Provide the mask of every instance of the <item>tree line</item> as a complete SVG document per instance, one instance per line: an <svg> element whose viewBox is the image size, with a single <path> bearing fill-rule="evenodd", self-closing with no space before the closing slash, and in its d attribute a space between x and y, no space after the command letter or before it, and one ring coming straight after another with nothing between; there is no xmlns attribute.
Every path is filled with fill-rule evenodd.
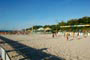
<svg viewBox="0 0 90 60"><path fill-rule="evenodd" d="M52 25L46 25L42 26L40 25L36 25L30 28L25 29L28 30L32 30L33 27L34 30L38 30L36 29L43 27L41 28L46 28L47 27L51 28L51 30L57 31L55 30L60 31L75 31L86 30L90 31L90 27L72 27L64 28L60 28L60 26L66 26L71 25L69 26L74 25L81 25L90 24L90 17L85 16L86 17L79 18L77 19L73 19L69 20L66 22L64 21L56 23L58 24Z"/></svg>

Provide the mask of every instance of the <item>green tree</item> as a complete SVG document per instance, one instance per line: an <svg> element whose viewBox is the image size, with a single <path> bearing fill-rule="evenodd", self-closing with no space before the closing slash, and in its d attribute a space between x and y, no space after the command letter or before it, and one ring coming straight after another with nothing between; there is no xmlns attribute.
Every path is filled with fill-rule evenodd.
<svg viewBox="0 0 90 60"><path fill-rule="evenodd" d="M58 23L59 26L63 26L67 25L67 23L63 21Z"/></svg>

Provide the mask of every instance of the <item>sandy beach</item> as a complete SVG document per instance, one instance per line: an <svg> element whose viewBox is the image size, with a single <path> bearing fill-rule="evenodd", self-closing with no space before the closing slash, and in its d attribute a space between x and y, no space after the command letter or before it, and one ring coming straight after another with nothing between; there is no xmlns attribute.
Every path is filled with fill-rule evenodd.
<svg viewBox="0 0 90 60"><path fill-rule="evenodd" d="M14 40L12 41L16 41L27 46L34 48L38 50L42 50L43 52L48 53L52 55L54 55L58 57L64 58L66 60L90 60L90 45L89 47L90 43L90 36L89 36L85 38L82 37L84 36L80 36L80 38L79 40L76 36L73 40L71 36L69 40L65 40L67 39L62 35L59 34L57 37L54 38L53 39L51 34L30 34L28 35L2 35L5 37Z"/></svg>

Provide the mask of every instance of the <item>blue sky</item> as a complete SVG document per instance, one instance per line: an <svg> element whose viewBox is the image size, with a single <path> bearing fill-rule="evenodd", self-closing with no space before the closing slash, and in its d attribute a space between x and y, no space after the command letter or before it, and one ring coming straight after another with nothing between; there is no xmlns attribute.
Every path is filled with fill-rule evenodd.
<svg viewBox="0 0 90 60"><path fill-rule="evenodd" d="M58 22L62 21L66 21L73 18L80 18L84 16L90 16L90 0L0 0L0 30L8 30L21 29L33 26L34 25L40 25L55 24L57 23L56 20L60 21Z"/></svg>

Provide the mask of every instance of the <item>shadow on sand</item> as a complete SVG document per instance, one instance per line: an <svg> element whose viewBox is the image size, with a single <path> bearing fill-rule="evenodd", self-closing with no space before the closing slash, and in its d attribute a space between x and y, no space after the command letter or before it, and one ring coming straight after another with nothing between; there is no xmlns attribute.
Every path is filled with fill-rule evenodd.
<svg viewBox="0 0 90 60"><path fill-rule="evenodd" d="M43 52L43 50L47 50L49 48L43 48L39 50L25 45L13 40L7 38L2 36L0 36L0 39L4 41L6 43L7 43L16 50L17 54L18 52L19 54L24 56L24 58L18 60L66 60L60 57L58 57L54 55ZM10 52L9 50L8 52Z"/></svg>

